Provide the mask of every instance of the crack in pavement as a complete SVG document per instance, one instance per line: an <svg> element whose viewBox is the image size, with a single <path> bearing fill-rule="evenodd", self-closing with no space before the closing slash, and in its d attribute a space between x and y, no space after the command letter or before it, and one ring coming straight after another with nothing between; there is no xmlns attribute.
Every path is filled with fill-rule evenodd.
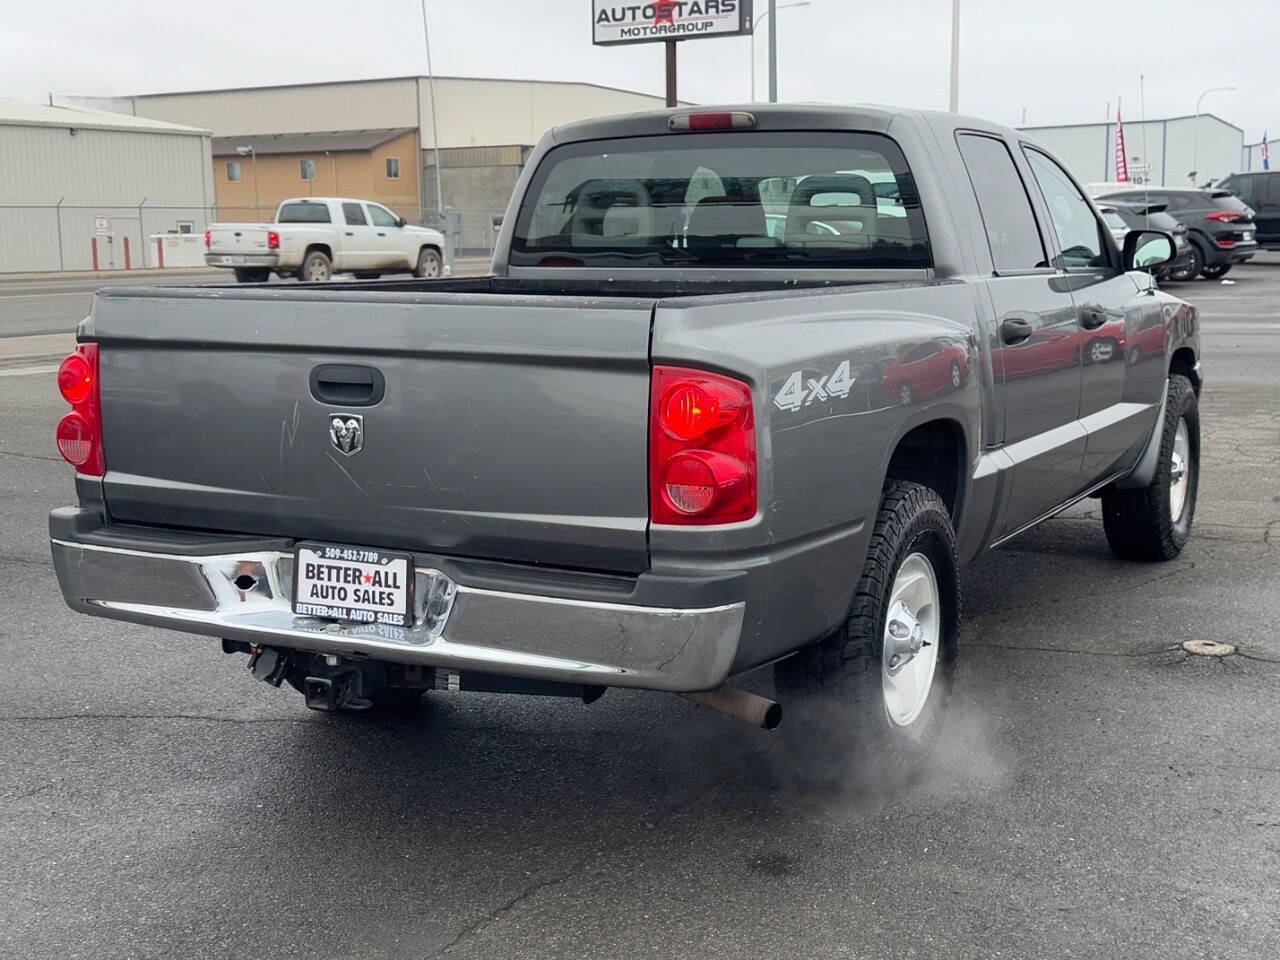
<svg viewBox="0 0 1280 960"><path fill-rule="evenodd" d="M14 457L23 459L36 460L51 462L64 462L61 457L29 454L20 453L12 451L6 451L0 450L0 456Z"/></svg>
<svg viewBox="0 0 1280 960"><path fill-rule="evenodd" d="M298 724L313 722L310 718L240 718L185 714L84 714L39 715L18 715L0 716L0 723L67 722L84 720L97 721L176 720L236 724L257 724L280 723Z"/></svg>
<svg viewBox="0 0 1280 960"><path fill-rule="evenodd" d="M466 925L452 940L429 957L434 958L442 957L485 928L497 922L521 904L541 892L566 882L582 870L589 858L584 855L576 860L569 868L558 875L532 883L473 923ZM710 796L745 776L747 769L741 769L724 779L711 784L688 799L674 804L664 812L646 819L655 828L686 810L698 805ZM634 846L637 841L622 844L626 847ZM637 836L649 835L647 830Z"/></svg>
<svg viewBox="0 0 1280 960"><path fill-rule="evenodd" d="M52 560L33 560L24 558L7 556L0 556L0 563L11 563L19 565L43 567L52 567Z"/></svg>
<svg viewBox="0 0 1280 960"><path fill-rule="evenodd" d="M1139 659L1175 652L1180 649L1178 645L1164 646L1152 651L1132 653L1113 651L1101 651L1042 646L1026 646L977 642L962 642L963 647L1036 652L1055 653L1114 658Z"/></svg>

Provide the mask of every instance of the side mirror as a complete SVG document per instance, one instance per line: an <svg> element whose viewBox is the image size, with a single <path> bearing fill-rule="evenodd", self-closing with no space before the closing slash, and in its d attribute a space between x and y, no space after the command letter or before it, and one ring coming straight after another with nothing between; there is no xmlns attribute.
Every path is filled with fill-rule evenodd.
<svg viewBox="0 0 1280 960"><path fill-rule="evenodd" d="M1124 237L1123 252L1123 262L1125 271L1136 270L1148 270L1171 262L1175 257L1175 246L1171 235L1161 231L1139 230L1132 230Z"/></svg>
<svg viewBox="0 0 1280 960"><path fill-rule="evenodd" d="M406 227L407 223L406 219L402 217L397 217L397 227L401 228Z"/></svg>

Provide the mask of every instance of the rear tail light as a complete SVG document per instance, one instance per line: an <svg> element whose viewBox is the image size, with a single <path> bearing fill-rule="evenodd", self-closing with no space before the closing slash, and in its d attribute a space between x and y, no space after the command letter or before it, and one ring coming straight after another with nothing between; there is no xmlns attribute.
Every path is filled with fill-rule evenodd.
<svg viewBox="0 0 1280 960"><path fill-rule="evenodd" d="M1219 222L1233 222L1245 219L1241 213L1227 211L1215 211L1207 214L1207 219Z"/></svg>
<svg viewBox="0 0 1280 960"><path fill-rule="evenodd" d="M1221 248L1230 248L1234 246L1235 241L1230 239L1217 239L1216 244Z"/></svg>
<svg viewBox="0 0 1280 960"><path fill-rule="evenodd" d="M204 241L206 248L211 248L211 231L207 229L204 233Z"/></svg>
<svg viewBox="0 0 1280 960"><path fill-rule="evenodd" d="M650 513L654 524L700 525L731 523L752 519L757 512L757 464L755 429L751 390L747 384L728 377L694 369L660 366L653 369L651 388L650 483Z"/></svg>
<svg viewBox="0 0 1280 960"><path fill-rule="evenodd" d="M275 250L280 248L280 237L278 232L274 231L267 231L267 245L268 249Z"/></svg>
<svg viewBox="0 0 1280 960"><path fill-rule="evenodd" d="M59 391L72 407L72 411L64 416L56 427L56 443L61 456L80 473L91 476L102 476L104 472L104 457L101 428L98 345L94 343L81 344L60 365L57 376Z"/></svg>

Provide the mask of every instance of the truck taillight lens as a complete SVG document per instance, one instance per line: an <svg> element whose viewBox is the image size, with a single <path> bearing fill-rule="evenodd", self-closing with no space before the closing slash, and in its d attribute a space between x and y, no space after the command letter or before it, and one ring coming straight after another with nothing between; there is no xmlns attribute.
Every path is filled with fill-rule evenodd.
<svg viewBox="0 0 1280 960"><path fill-rule="evenodd" d="M650 475L650 513L654 524L700 525L731 523L752 519L757 512L757 465L755 429L751 390L748 384L722 375L686 368L658 366L653 369L651 386Z"/></svg>
<svg viewBox="0 0 1280 960"><path fill-rule="evenodd" d="M204 233L204 241L206 248L211 248L211 231L207 229Z"/></svg>
<svg viewBox="0 0 1280 960"><path fill-rule="evenodd" d="M280 245L280 237L278 232L274 231L267 231L267 248L274 250L279 249Z"/></svg>
<svg viewBox="0 0 1280 960"><path fill-rule="evenodd" d="M96 343L81 344L60 365L57 376L59 391L72 406L72 411L64 416L56 427L56 441L58 449L63 458L81 473L92 476L102 476L104 472L104 458L101 428L98 347Z"/></svg>

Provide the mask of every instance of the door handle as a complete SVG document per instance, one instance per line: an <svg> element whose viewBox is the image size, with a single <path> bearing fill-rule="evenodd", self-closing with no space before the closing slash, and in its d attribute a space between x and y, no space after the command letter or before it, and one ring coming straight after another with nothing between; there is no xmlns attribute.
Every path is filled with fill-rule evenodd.
<svg viewBox="0 0 1280 960"><path fill-rule="evenodd" d="M310 376L310 387L313 397L321 403L349 407L370 406L379 403L385 394L385 379L380 370L365 366L334 364L324 364L313 369Z"/></svg>
<svg viewBox="0 0 1280 960"><path fill-rule="evenodd" d="M1002 322L1000 330L1002 341L1007 345L1014 345L1028 340L1034 334L1034 326L1030 321L1020 318L1010 318Z"/></svg>
<svg viewBox="0 0 1280 960"><path fill-rule="evenodd" d="M378 231L377 236L381 237L385 237L386 236L385 232L379 232Z"/></svg>
<svg viewBox="0 0 1280 960"><path fill-rule="evenodd" d="M351 231L346 231L344 236L354 236L354 233Z"/></svg>
<svg viewBox="0 0 1280 960"><path fill-rule="evenodd" d="M1081 310L1080 317L1081 326L1087 330L1094 330L1104 325L1107 320L1107 315L1105 311L1098 308L1086 307Z"/></svg>

